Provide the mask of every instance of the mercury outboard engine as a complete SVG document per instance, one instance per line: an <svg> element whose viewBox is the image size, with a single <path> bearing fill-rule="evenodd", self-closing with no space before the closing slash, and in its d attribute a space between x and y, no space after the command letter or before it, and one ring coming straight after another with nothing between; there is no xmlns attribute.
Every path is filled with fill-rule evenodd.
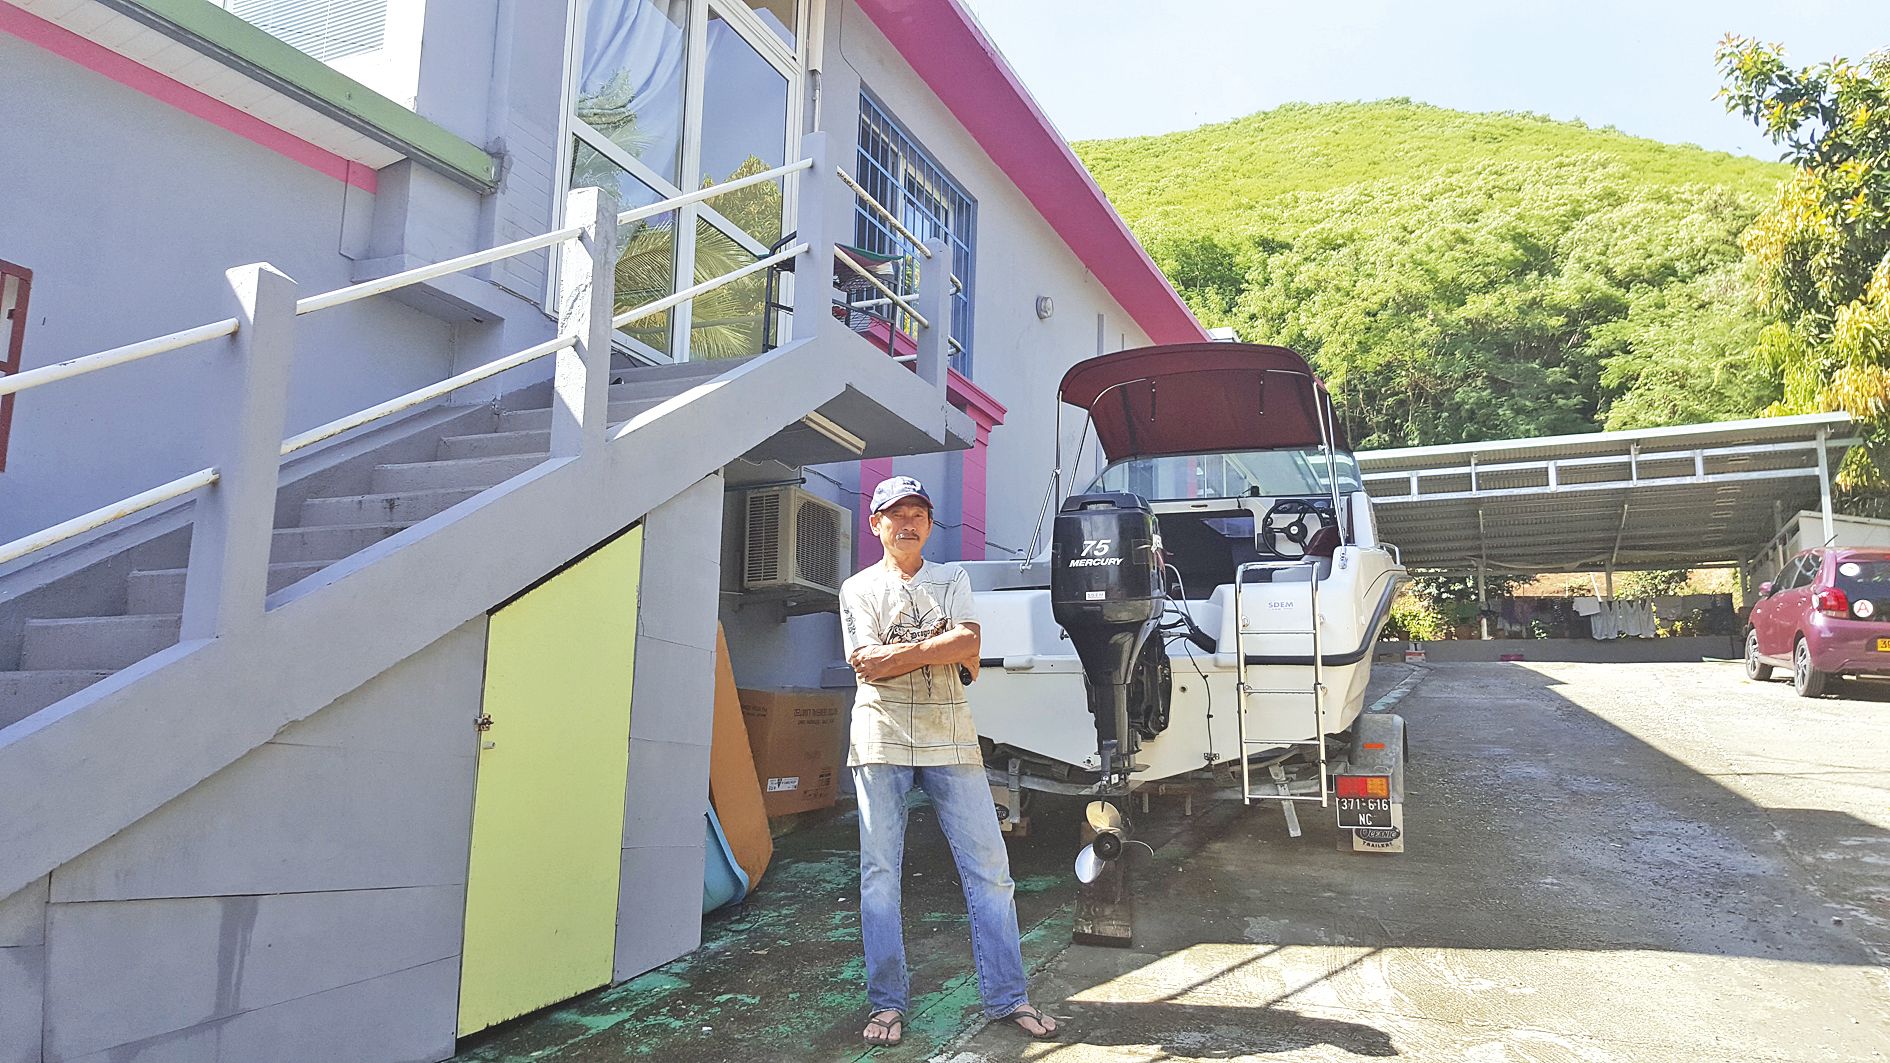
<svg viewBox="0 0 1890 1063"><path fill-rule="evenodd" d="M1054 618L1065 629L1084 667L1089 706L1097 730L1101 777L1105 789L1128 780L1139 744L1129 713L1130 687L1138 661L1161 615L1165 598L1156 519L1146 500L1126 492L1071 495L1055 518L1051 558L1051 595Z"/></svg>

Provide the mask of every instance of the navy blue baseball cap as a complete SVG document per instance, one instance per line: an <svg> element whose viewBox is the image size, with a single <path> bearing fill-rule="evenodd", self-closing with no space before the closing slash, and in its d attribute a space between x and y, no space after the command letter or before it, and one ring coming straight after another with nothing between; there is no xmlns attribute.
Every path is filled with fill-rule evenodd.
<svg viewBox="0 0 1890 1063"><path fill-rule="evenodd" d="M894 476L881 481L873 492L870 512L876 514L909 497L916 497L925 504L929 511L932 507L932 503L924 487L916 478L909 476Z"/></svg>

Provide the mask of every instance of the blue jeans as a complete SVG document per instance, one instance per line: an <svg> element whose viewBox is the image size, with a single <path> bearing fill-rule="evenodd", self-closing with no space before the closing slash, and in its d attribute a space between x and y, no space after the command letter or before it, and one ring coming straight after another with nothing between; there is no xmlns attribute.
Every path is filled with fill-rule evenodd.
<svg viewBox="0 0 1890 1063"><path fill-rule="evenodd" d="M931 798L962 881L972 933L973 952L980 993L988 1017L1001 1018L1027 1003L1026 984L1008 856L983 767L974 765L914 767L872 763L852 768L858 800L861 843L861 917L870 1010L908 1012L909 980L905 958L901 910L901 880L907 818L906 796L915 783Z"/></svg>

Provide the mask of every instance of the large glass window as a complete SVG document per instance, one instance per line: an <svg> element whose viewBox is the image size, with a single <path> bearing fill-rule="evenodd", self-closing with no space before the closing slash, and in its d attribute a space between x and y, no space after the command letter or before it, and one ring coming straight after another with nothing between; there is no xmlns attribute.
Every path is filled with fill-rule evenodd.
<svg viewBox="0 0 1890 1063"><path fill-rule="evenodd" d="M686 64L687 0L593 0L586 17L574 115L585 126L674 185L681 180Z"/></svg>
<svg viewBox="0 0 1890 1063"><path fill-rule="evenodd" d="M797 40L797 30L798 0L747 0L747 5L764 25L787 45L792 48Z"/></svg>
<svg viewBox="0 0 1890 1063"><path fill-rule="evenodd" d="M789 81L718 14L712 12L708 22L708 41L703 101L701 183L707 185L759 173L786 162L786 130ZM714 201L715 209L761 243L771 245L782 235L782 182L778 180L734 191Z"/></svg>
<svg viewBox="0 0 1890 1063"><path fill-rule="evenodd" d="M949 337L952 367L969 378L972 371L972 324L976 202L869 95L861 95L856 178L872 198L896 215L901 226L921 240L939 239L946 244L954 277ZM912 256L918 269L925 266L909 240L882 215L862 200L856 209L856 244L876 256Z"/></svg>
<svg viewBox="0 0 1890 1063"><path fill-rule="evenodd" d="M569 120L572 134L571 187L594 185L614 189L626 209L781 166L788 159L798 122L798 0L592 0L582 5L574 30ZM625 228L617 276L619 312L669 294L685 284L708 281L765 257L784 234L784 182L773 180L682 208ZM737 357L761 352L764 338L766 276L757 274L620 329L623 350L642 359Z"/></svg>
<svg viewBox="0 0 1890 1063"><path fill-rule="evenodd" d="M620 256L615 271L614 314L664 298L675 290L676 252L675 227L677 212L672 211L619 227ZM665 198L594 148L580 140L574 144L572 185L578 187L594 186L615 190L622 210L653 204ZM653 350L667 355L670 351L670 313L666 311L631 321L623 330L625 334Z"/></svg>

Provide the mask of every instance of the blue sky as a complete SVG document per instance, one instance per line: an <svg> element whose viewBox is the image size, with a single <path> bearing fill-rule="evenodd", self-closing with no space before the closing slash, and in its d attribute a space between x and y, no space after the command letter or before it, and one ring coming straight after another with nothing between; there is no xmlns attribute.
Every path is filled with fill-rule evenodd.
<svg viewBox="0 0 1890 1063"><path fill-rule="evenodd" d="M1404 96L1465 111L1523 110L1615 128L1641 136L1767 158L1778 153L1749 123L1726 112L1713 95L1720 83L1713 61L1714 45L1727 31L1783 43L1794 66L1890 47L1890 4L1883 0L1550 0L1298 0L961 0L974 12L1060 130L1073 140L1167 132L1245 115L1296 100L1319 102Z"/></svg>

